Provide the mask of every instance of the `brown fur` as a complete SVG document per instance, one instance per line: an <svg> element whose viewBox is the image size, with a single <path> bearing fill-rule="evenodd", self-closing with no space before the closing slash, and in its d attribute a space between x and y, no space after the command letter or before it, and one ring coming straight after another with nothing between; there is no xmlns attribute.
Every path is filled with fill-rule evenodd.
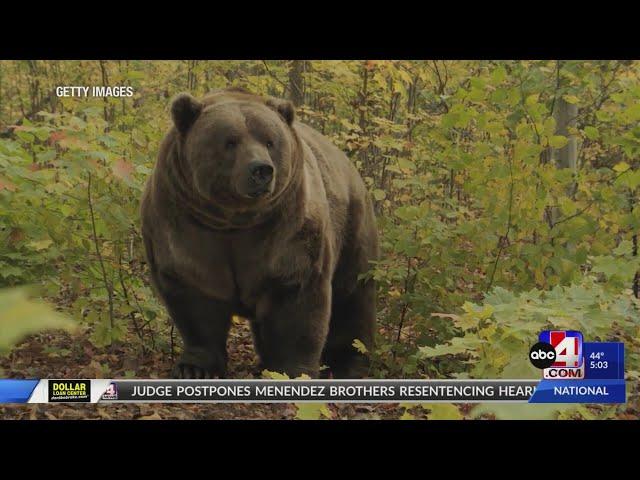
<svg viewBox="0 0 640 480"><path fill-rule="evenodd" d="M377 232L371 202L361 178L347 157L318 132L296 120L291 102L258 96L235 89L216 91L199 101L183 93L172 104L173 127L162 142L158 161L142 198L142 231L154 286L184 339L185 352L175 366L174 375L185 378L226 374L226 339L232 315L237 314L250 319L262 367L296 376L302 373L318 376L320 363L327 363L335 377L361 377L367 373L367 359L352 347L353 340L358 338L370 349L373 345L375 317L375 288L373 282L357 280L378 256ZM273 180L257 198L250 197L256 188L250 162L257 159L273 168Z"/></svg>

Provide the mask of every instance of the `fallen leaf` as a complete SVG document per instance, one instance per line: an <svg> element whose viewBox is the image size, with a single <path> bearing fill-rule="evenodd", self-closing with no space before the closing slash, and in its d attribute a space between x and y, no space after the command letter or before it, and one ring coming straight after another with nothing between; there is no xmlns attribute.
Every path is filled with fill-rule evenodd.
<svg viewBox="0 0 640 480"><path fill-rule="evenodd" d="M162 420L162 417L156 412L155 412L150 415L142 416L137 419L139 420Z"/></svg>
<svg viewBox="0 0 640 480"><path fill-rule="evenodd" d="M37 404L33 404L33 405L30 412L29 419L32 420L36 420L37 418L37 414L39 409L39 405Z"/></svg>

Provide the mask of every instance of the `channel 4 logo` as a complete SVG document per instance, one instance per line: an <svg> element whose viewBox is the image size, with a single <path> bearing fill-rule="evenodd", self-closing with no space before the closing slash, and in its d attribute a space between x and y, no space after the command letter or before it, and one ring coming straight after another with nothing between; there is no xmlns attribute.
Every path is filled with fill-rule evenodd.
<svg viewBox="0 0 640 480"><path fill-rule="evenodd" d="M117 384L113 383L112 382L103 394L101 398L103 400L117 400L118 398L118 391Z"/></svg>
<svg viewBox="0 0 640 480"><path fill-rule="evenodd" d="M580 331L548 330L540 333L539 338L539 342L533 346L530 352L530 359L534 366L543 370L543 378L557 380L565 379L569 380L580 379L584 379L585 365L583 351L583 337Z"/></svg>

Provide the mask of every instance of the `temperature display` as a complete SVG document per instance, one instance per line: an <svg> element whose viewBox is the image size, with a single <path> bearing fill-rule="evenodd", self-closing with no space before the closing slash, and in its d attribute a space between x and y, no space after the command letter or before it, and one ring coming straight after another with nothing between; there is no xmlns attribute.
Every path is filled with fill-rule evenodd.
<svg viewBox="0 0 640 480"><path fill-rule="evenodd" d="M624 379L624 348L623 343L613 342L584 342L584 354L586 370L585 375L585 379Z"/></svg>

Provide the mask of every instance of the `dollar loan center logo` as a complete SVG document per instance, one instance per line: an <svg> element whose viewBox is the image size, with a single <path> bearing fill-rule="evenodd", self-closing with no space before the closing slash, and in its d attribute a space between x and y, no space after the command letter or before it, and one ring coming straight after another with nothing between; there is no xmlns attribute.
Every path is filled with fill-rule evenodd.
<svg viewBox="0 0 640 480"><path fill-rule="evenodd" d="M529 354L530 360L535 367L543 370L543 378L556 380L565 379L584 379L583 337L580 331L556 331L548 330L540 333L539 338L539 342L532 347Z"/></svg>

